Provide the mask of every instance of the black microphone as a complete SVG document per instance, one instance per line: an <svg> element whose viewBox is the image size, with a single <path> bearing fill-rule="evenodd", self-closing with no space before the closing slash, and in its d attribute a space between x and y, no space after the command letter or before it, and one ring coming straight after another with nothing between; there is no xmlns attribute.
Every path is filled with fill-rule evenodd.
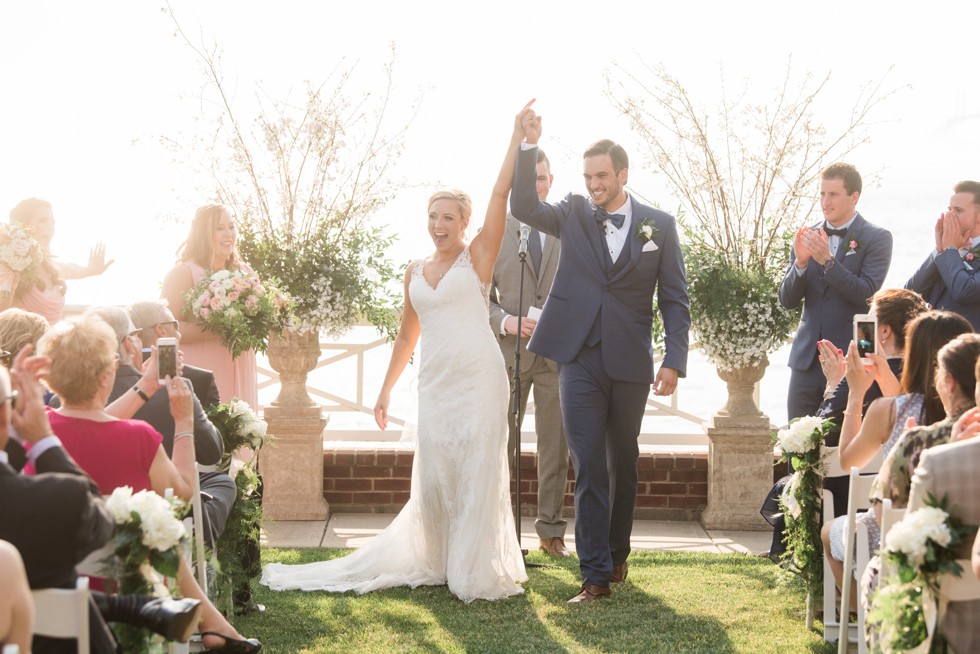
<svg viewBox="0 0 980 654"><path fill-rule="evenodd" d="M525 260L528 250L528 243L530 232L530 228L526 225L522 225L520 229L520 234L519 249L518 253L521 261Z"/></svg>

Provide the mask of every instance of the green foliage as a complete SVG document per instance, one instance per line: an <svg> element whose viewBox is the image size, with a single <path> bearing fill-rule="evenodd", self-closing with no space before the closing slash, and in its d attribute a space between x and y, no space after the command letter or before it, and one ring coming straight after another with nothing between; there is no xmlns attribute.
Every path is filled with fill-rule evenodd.
<svg viewBox="0 0 980 654"><path fill-rule="evenodd" d="M632 552L628 582L614 585L611 599L580 607L566 603L580 588L579 563L574 557L559 562L533 550L526 559L546 566L528 569L525 594L495 602L460 603L445 587L394 588L364 595L273 591L259 585L255 599L268 607L265 615L237 618L234 625L243 633L260 639L270 652L369 654L376 652L498 654L598 654L605 653L736 654L784 654L790 652L830 653L837 650L804 625L804 591L800 583L782 584L776 568L763 559L743 555L676 552ZM265 549L264 561L297 564L334 558L348 551L317 549Z"/></svg>

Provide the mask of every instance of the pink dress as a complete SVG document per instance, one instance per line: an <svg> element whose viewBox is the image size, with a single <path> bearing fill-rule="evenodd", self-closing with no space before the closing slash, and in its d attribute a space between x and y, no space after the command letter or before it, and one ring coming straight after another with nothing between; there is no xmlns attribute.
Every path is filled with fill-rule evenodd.
<svg viewBox="0 0 980 654"><path fill-rule="evenodd" d="M152 462L162 442L162 436L146 422L139 420L123 420L103 422L65 416L49 408L48 415L52 430L62 442L64 448L84 471L95 481L103 495L110 495L116 487L129 486L135 491L151 489L149 473Z"/></svg>
<svg viewBox="0 0 980 654"><path fill-rule="evenodd" d="M65 294L62 286L52 284L42 291L36 286L31 288L20 296L13 299L11 306L30 312L37 313L46 319L48 323L53 325L61 319L65 303ZM15 292L16 274L5 265L0 264L0 294L4 294L8 297Z"/></svg>
<svg viewBox="0 0 980 654"><path fill-rule="evenodd" d="M224 345L219 336L207 333L204 340L194 343L181 343L180 348L184 356L184 362L197 367L210 370L214 373L221 401L227 403L234 397L246 402L255 411L259 411L257 395L257 368L255 351L242 352L237 359L233 359L230 352ZM191 271L194 285L200 283L207 271L194 262L184 262Z"/></svg>

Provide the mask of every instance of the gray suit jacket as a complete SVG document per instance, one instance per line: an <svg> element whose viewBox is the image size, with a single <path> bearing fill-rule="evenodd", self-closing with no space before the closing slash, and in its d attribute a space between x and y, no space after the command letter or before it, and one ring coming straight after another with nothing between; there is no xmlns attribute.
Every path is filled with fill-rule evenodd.
<svg viewBox="0 0 980 654"><path fill-rule="evenodd" d="M918 292L933 308L956 312L969 320L975 330L980 329L980 279L975 268L967 268L958 252L947 250L933 257L931 254L906 284L905 288ZM976 261L974 265L980 265L980 261Z"/></svg>
<svg viewBox="0 0 980 654"><path fill-rule="evenodd" d="M501 323L506 315L517 316L520 289L521 263L518 255L520 222L512 216L508 215L502 247L495 264L491 283L489 317L491 327L499 342L508 370L512 369L516 344L516 335L501 336ZM540 275L536 274L528 255L524 281L523 308L525 317L529 306L543 308L557 271L560 248L560 241L546 234L542 251ZM535 362L538 355L527 350L527 340L521 340L521 373L527 372ZM557 364L549 359L545 359L552 370L557 371Z"/></svg>
<svg viewBox="0 0 980 654"><path fill-rule="evenodd" d="M977 473L980 468L980 439L975 438L925 449L914 473L908 511L923 507L929 493L939 499L948 494L948 508L967 525L977 525L980 521L980 477ZM980 601L950 603L940 631L956 653L980 652ZM970 558L975 532L964 538L957 551L957 558ZM973 575L968 565L963 571L963 575Z"/></svg>
<svg viewBox="0 0 980 654"><path fill-rule="evenodd" d="M889 268L892 254L893 240L890 232L867 221L858 213L835 256L836 264L826 273L820 264L811 259L802 276L795 271L795 252L791 253L790 262L779 288L779 301L785 308L793 309L803 302L803 312L789 358L789 367L801 371L809 369L817 360L817 341L827 339L839 348L846 351L853 334L852 319L855 314L868 313L868 299L881 288ZM855 239L860 246L851 252L847 243ZM814 227L823 226L823 220Z"/></svg>

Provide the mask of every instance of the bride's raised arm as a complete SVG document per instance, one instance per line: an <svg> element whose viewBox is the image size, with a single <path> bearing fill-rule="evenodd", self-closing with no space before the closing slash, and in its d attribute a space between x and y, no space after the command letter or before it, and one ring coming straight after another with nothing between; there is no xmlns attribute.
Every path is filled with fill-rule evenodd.
<svg viewBox="0 0 980 654"><path fill-rule="evenodd" d="M471 241L470 252L473 266L481 280L485 283L490 282L494 265L501 246L506 223L507 201L513 180L518 150L525 136L523 125L527 120L535 120L535 115L531 107L534 102L533 98L515 117L514 126L507 152L492 191L482 229Z"/></svg>

